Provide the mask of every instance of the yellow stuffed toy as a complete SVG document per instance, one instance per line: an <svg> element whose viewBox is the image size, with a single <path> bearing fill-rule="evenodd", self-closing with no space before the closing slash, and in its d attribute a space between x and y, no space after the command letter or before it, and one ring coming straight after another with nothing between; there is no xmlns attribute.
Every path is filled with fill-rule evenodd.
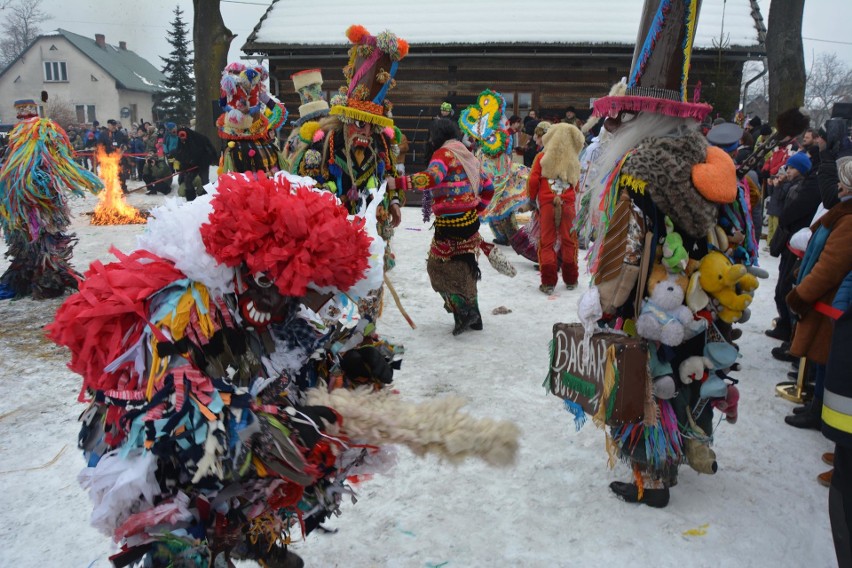
<svg viewBox="0 0 852 568"><path fill-rule="evenodd" d="M710 297L714 298L718 311L718 318L727 323L734 323L742 317L744 311L750 304L753 298L753 293L758 287L758 281L754 276L748 273L746 267L741 264L734 265L725 255L717 251L712 251L702 258L697 269L691 276L686 299L687 305L695 312L705 308L710 303Z"/></svg>

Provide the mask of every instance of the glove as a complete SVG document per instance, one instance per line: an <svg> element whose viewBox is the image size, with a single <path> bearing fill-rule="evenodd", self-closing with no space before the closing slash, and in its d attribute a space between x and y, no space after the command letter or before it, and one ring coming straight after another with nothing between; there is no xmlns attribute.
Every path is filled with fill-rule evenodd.
<svg viewBox="0 0 852 568"><path fill-rule="evenodd" d="M341 367L344 373L345 378L351 381L358 382L365 382L365 379L378 381L384 384L390 384L393 379L393 369L378 350L374 347L367 346L351 350L344 355L341 361Z"/></svg>

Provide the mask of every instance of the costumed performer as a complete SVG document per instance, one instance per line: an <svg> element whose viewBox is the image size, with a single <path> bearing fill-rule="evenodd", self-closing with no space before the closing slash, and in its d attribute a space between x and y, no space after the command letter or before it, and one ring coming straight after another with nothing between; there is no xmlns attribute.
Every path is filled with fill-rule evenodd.
<svg viewBox="0 0 852 568"><path fill-rule="evenodd" d="M287 111L283 104L268 92L265 82L268 78L268 71L261 65L249 67L239 62L232 62L224 68L220 85L220 107L223 112L217 120L218 135L225 143L220 165L220 172L232 172L263 171L270 174L287 168L277 145L276 132L286 121Z"/></svg>
<svg viewBox="0 0 852 568"><path fill-rule="evenodd" d="M322 158L321 152L315 149L311 150L312 145L321 140L325 133L319 129L319 120L328 116L330 109L328 102L324 100L322 87L323 81L320 69L308 69L292 74L291 79L301 103L298 109L299 118L293 121L293 128L285 143L282 153L290 172L300 175L315 178L319 175ZM304 154L310 150L309 156Z"/></svg>
<svg viewBox="0 0 852 568"><path fill-rule="evenodd" d="M97 192L104 186L94 173L89 172L74 161L74 153L66 133L58 124L47 118L39 118L37 104L33 99L15 101L16 116L19 121L9 134L9 139L0 173L0 221L7 247L6 255L10 260L10 266L0 278L0 299L18 298L30 295L36 300L61 296L66 288L77 289L76 274L70 264L76 237L66 232L70 224L70 211L65 191L69 191L76 196L82 196L86 191ZM44 92L41 98L46 102L47 96Z"/></svg>
<svg viewBox="0 0 852 568"><path fill-rule="evenodd" d="M453 461L474 455L499 466L513 461L519 432L513 423L474 419L461 412L462 401L452 398L415 405L385 387L391 382L401 354L374 334L372 323L360 317L363 295L382 280L383 243L375 234L375 205L352 218L333 195L313 187L312 181L281 172L271 179L259 173L221 175L215 193L180 205L174 200L153 211L138 250L126 256L113 248L117 262L92 264L78 293L66 299L48 330L51 339L71 350L70 368L84 377L79 399L90 404L82 415L79 445L88 464L78 478L93 500L92 524L121 544L122 551L110 559L117 568L138 563L157 568L232 566L231 559L252 559L268 567L300 567L303 562L288 549L296 525L305 536L338 510L345 496L352 494L348 476L386 471L393 456L387 444L404 444L418 454L431 452Z"/></svg>
<svg viewBox="0 0 852 568"><path fill-rule="evenodd" d="M578 279L578 251L576 230L573 225L576 211L576 188L580 175L579 153L584 145L583 135L577 127L565 122L552 125L542 139L544 150L535 157L528 181L528 195L539 211L540 236L538 247L538 257L541 274L540 290L546 294L552 294L558 280L559 264L557 260L557 241L563 281L569 290L576 288Z"/></svg>
<svg viewBox="0 0 852 568"><path fill-rule="evenodd" d="M371 191L379 187L383 181L396 175L396 163L392 148L396 135L390 113L392 106L386 95L396 84L395 77L399 63L408 53L408 43L387 30L372 36L363 26L353 25L346 30L346 35L351 44L348 63L343 70L347 83L332 99L328 117L302 124L298 130L298 137L304 143L310 143L310 148L303 151L297 146L289 165L291 172L312 177L320 186L337 195L352 214L370 198ZM404 202L404 192L389 188L378 209L379 233L386 242L390 243L394 228L401 223L401 206ZM395 262L389 245L386 249L386 269L391 269Z"/></svg>
<svg viewBox="0 0 852 568"><path fill-rule="evenodd" d="M597 230L589 261L593 284L580 300L580 340L586 347L586 369L551 367L551 385L580 423L588 411L598 426L610 425L607 441L612 466L617 455L634 469L632 482L611 482L610 489L624 500L661 508L667 505L682 462L707 475L717 472L716 456L710 446L713 439L713 407L723 412L730 423L736 422L739 395L728 373L737 368L737 348L730 343L730 324L739 320L751 301L758 280L723 255L708 248L708 238L718 222L720 206L733 203L738 195L734 161L720 149L709 146L697 127L712 109L709 105L687 101L688 74L699 4L691 0L646 0L626 92L597 99L593 113L606 117L604 127L613 134L590 171L600 174L590 182L589 204L577 220ZM589 401L580 398L582 392L595 395ZM588 366L590 356L601 364Z"/></svg>
<svg viewBox="0 0 852 568"><path fill-rule="evenodd" d="M396 187L423 191L424 221L429 221L433 212L435 216L435 233L431 244L427 262L427 268L432 288L443 297L445 309L453 315L455 323L452 335L458 335L469 329L481 330L483 325L478 303L477 282L481 276L477 260L483 242L479 232L480 216L493 194L493 185L477 159L461 142L461 133L456 123L444 118L436 118L430 123L428 144L431 151L431 158L427 169L396 180Z"/></svg>
<svg viewBox="0 0 852 568"><path fill-rule="evenodd" d="M526 190L529 168L520 164L513 164L512 157L514 137L505 114L505 99L501 94L490 90L485 90L478 96L475 104L468 107L461 112L458 122L463 134L472 139L475 145L475 155L482 165L483 170L489 175L494 186L494 195L482 216L482 221L488 223L494 235L494 244L508 245L518 230L518 224L515 215L516 211L529 203Z"/></svg>

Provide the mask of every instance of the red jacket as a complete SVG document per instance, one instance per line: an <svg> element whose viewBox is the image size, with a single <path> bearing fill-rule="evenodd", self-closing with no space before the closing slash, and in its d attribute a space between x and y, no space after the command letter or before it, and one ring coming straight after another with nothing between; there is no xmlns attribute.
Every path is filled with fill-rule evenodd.
<svg viewBox="0 0 852 568"><path fill-rule="evenodd" d="M527 186L529 197L531 201L538 200L539 206L543 203L551 203L555 195L548 179L542 175L541 168L541 159L544 154L539 152L534 161L528 179ZM562 203L574 203L576 198L576 193L574 185L570 185L562 191Z"/></svg>

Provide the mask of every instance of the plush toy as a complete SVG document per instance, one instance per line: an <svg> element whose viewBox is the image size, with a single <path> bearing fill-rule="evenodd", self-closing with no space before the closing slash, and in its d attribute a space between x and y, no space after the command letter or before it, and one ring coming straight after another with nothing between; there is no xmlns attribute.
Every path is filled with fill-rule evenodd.
<svg viewBox="0 0 852 568"><path fill-rule="evenodd" d="M654 266L648 282L649 297L644 302L636 326L638 334L642 337L651 340L657 341L670 346L677 346L684 340L686 326L690 326L694 320L692 312L683 303L688 281L685 275L669 274L663 265L659 264Z"/></svg>
<svg viewBox="0 0 852 568"><path fill-rule="evenodd" d="M663 254L662 263L670 273L682 273L686 268L688 260L688 254L683 244L683 240L680 234L674 231L674 227L670 217L665 217L666 236L664 240L662 250Z"/></svg>
<svg viewBox="0 0 852 568"><path fill-rule="evenodd" d="M695 381L702 382L708 378L708 370L712 368L712 362L705 357L699 356L689 356L679 366L679 375L680 381L684 384L689 384Z"/></svg>
<svg viewBox="0 0 852 568"><path fill-rule="evenodd" d="M692 274L687 292L687 304L694 312L705 308L710 302L711 296L718 304L718 318L727 323L732 323L740 320L753 298L753 292L758 288L759 284L755 276L748 273L746 267L740 264L734 265L723 253L716 251L710 251L700 262L697 270Z"/></svg>

